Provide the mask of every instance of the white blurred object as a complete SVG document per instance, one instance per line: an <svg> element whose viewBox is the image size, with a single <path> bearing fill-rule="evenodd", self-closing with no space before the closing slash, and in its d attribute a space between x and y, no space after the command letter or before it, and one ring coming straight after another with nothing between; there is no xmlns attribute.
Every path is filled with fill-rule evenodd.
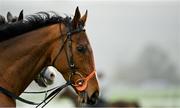
<svg viewBox="0 0 180 108"><path fill-rule="evenodd" d="M35 78L35 82L41 87L47 87L48 85L52 85L55 79L56 75L56 70L52 67L50 66L45 68L39 73L41 74L37 74L39 75Z"/></svg>
<svg viewBox="0 0 180 108"><path fill-rule="evenodd" d="M55 78L56 74L56 73L53 67L50 67L46 68L46 69L42 74L42 75L47 81L48 82L53 82Z"/></svg>

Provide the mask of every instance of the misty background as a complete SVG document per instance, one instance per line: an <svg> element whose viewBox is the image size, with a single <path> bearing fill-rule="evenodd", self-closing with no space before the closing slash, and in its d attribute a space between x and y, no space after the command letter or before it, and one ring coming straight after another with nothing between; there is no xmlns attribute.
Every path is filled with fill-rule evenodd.
<svg viewBox="0 0 180 108"><path fill-rule="evenodd" d="M44 0L46 1L38 0L0 0L0 14L5 16L9 10L14 15L18 16L19 12L23 9L25 15L36 13L40 11L54 11L61 15L67 14L68 15L73 16L76 7L79 6L82 16L87 8L88 12L88 17L85 28L91 43L94 52L97 74L101 74L104 78L98 79L101 87L101 96L109 100L118 99L123 97L129 99L129 97L123 95L126 93L134 96L133 98L137 99L145 106L153 106L151 105L163 106L166 102L165 106L178 106L180 102L180 94L173 94L180 91L180 26L180 2L175 0L171 1L165 0L167 1L160 0L156 1L146 0L145 1L139 0L132 1L132 0L125 1L125 0L106 1L102 0L98 1L84 0ZM159 92L169 90L174 92L168 92L167 95L171 95L176 98L165 100L164 98L160 98L153 94L154 92L159 90ZM158 102L154 102L149 103L147 102L149 98L143 99L147 94L153 95L154 99L158 98ZM59 74L53 86L61 84L65 82ZM28 90L35 89L39 89L34 82L29 86ZM163 105L160 100L162 99Z"/></svg>

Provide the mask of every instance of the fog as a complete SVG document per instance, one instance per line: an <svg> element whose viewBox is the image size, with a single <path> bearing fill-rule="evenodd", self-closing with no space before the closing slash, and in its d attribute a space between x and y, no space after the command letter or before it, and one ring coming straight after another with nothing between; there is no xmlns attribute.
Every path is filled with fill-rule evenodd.
<svg viewBox="0 0 180 108"><path fill-rule="evenodd" d="M19 14L20 10L24 9L24 14L27 15L35 13L41 11L49 11L53 10L61 15L66 14L72 16L74 15L75 8L79 6L81 13L84 13L87 8L88 12L88 17L87 21L86 26L87 33L93 48L95 58L96 68L97 71L104 74L104 78L100 83L102 89L106 89L107 95L112 93L111 89L107 90L110 85L117 84L123 86L127 84L131 86L138 85L143 85L142 82L148 82L144 85L151 83L150 85L157 84L157 88L160 85L178 85L180 77L180 37L180 2L175 0L171 1L155 0L144 0L146 1L138 0L133 1L131 0L126 1L124 0L107 1L99 0L101 1L79 0L72 1L70 0L65 1L53 0L48 0L44 1L38 0L11 0L0 0L0 14L5 16L8 10L15 15ZM150 67L151 64L155 64L153 65Z"/></svg>

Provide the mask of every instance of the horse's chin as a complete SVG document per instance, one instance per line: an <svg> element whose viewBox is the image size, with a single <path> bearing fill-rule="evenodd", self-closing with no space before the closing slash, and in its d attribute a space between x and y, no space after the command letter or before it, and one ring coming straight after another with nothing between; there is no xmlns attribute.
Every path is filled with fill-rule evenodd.
<svg viewBox="0 0 180 108"><path fill-rule="evenodd" d="M87 92L81 92L80 94L79 92L78 98L78 102L80 106L82 106L87 104L92 105L96 104L98 98L97 98L99 94L100 93L95 93L90 97L89 97Z"/></svg>
<svg viewBox="0 0 180 108"><path fill-rule="evenodd" d="M88 99L88 94L85 92L81 92L80 94L79 92L78 99L78 103L85 104L87 103Z"/></svg>

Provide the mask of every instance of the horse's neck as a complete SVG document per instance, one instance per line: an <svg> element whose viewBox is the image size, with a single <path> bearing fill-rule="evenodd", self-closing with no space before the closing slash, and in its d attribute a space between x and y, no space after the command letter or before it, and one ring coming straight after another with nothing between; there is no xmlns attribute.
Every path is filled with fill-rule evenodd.
<svg viewBox="0 0 180 108"><path fill-rule="evenodd" d="M7 41L0 43L0 86L1 86L16 94L16 95L20 95L24 90L32 81L37 74L41 71L43 67L45 67L48 63L47 61L49 52L48 51L53 40L53 35L55 38L55 34L57 36L58 29L57 25L51 25L53 26L46 27L33 32L27 33L21 36L16 37Z"/></svg>

